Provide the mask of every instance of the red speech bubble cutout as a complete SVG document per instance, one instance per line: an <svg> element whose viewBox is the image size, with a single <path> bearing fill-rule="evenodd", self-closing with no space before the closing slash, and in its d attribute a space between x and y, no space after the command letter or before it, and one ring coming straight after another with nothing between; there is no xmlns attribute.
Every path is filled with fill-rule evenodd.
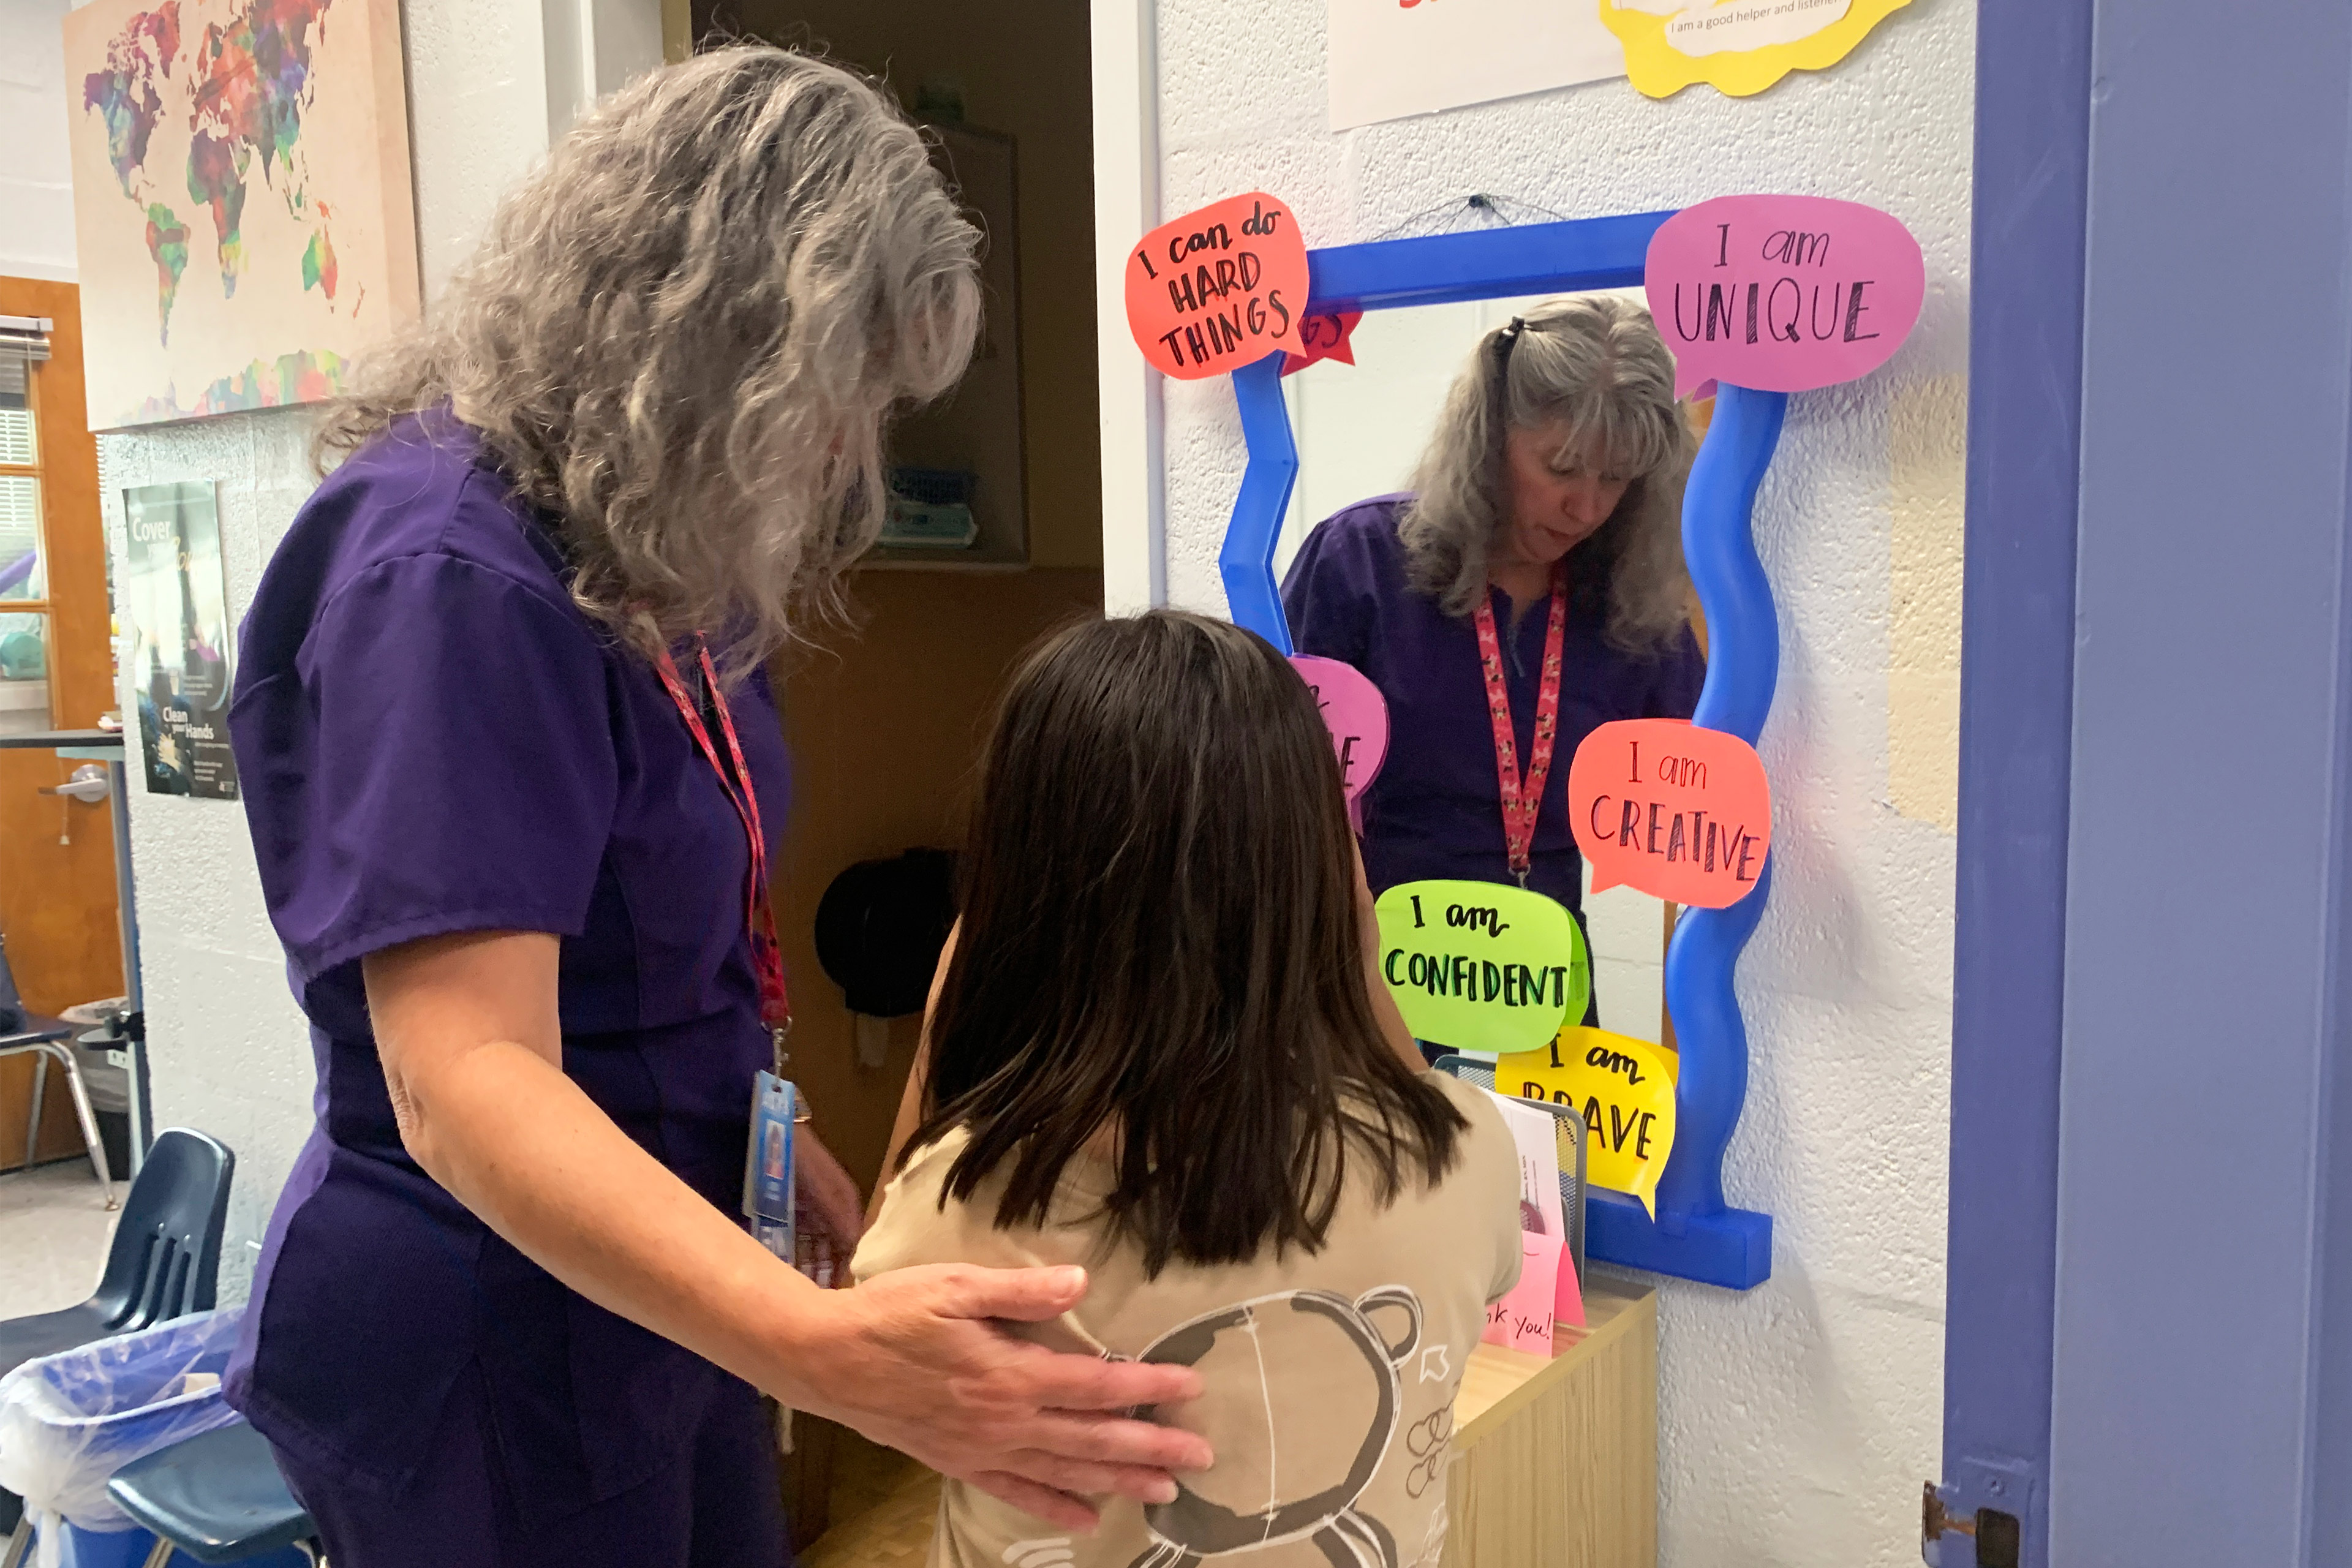
<svg viewBox="0 0 2352 1568"><path fill-rule="evenodd" d="M1345 795L1351 806L1376 775L1384 760L1389 735L1389 718L1384 698L1370 679L1345 662L1319 657L1294 655L1290 660L1315 695L1340 766Z"/></svg>
<svg viewBox="0 0 2352 1568"><path fill-rule="evenodd" d="M1280 374L1286 377L1326 358L1354 366L1351 333L1363 316L1361 310L1306 317L1299 324L1300 353L1286 353Z"/></svg>
<svg viewBox="0 0 2352 1568"><path fill-rule="evenodd" d="M1916 322L1925 298L1925 264L1918 244L1900 221L1875 208L1827 197L1741 195L1706 201L1679 212L1654 232L1646 256L1645 289L1651 312L1676 358L1676 395L1687 395L1713 379L1755 390L1791 392L1815 389L1864 376L1889 359Z"/></svg>
<svg viewBox="0 0 2352 1568"><path fill-rule="evenodd" d="M1297 318L1307 298L1307 255L1295 216L1284 204L1265 193L1249 193L1221 201L1154 229L1131 250L1126 270L1125 302L1132 335L1147 361L1171 377L1197 380L1228 373L1276 351L1298 348Z"/></svg>
<svg viewBox="0 0 2352 1568"><path fill-rule="evenodd" d="M1734 735L1669 718L1606 722L1590 733L1572 759L1568 785L1571 825L1578 846L1592 867L1595 891L1622 884L1677 903L1706 908L1726 908L1751 891L1762 871L1771 836L1770 792L1763 768L1753 748Z"/></svg>

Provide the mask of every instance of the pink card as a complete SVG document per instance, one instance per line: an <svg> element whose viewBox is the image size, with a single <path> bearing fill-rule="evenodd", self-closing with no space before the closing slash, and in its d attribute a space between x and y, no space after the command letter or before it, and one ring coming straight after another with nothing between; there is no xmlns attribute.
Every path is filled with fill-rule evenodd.
<svg viewBox="0 0 2352 1568"><path fill-rule="evenodd" d="M1381 766L1390 736L1385 699L1370 679L1344 662L1317 656L1293 655L1291 661L1315 695L1342 773L1343 789L1354 819L1354 805Z"/></svg>
<svg viewBox="0 0 2352 1568"><path fill-rule="evenodd" d="M1555 1284L1562 1261L1562 1245L1559 1237L1522 1232L1522 1270L1518 1283L1504 1298L1489 1306L1483 1341L1529 1354L1549 1358L1553 1352Z"/></svg>
<svg viewBox="0 0 2352 1568"><path fill-rule="evenodd" d="M1659 331L1676 357L1676 395L1688 395L1714 379L1756 390L1799 392L1861 377L1886 362L1915 325L1924 304L1926 279L1921 247L1901 222L1882 210L1818 195L1722 196L1685 208L1657 228L1647 252L1646 297Z"/></svg>
<svg viewBox="0 0 2352 1568"><path fill-rule="evenodd" d="M1490 1305L1483 1340L1528 1353L1548 1356L1553 1352L1554 1321L1583 1327L1585 1315L1573 1260L1565 1245L1567 1233L1559 1187L1559 1166L1556 1156L1559 1122L1548 1112L1505 1096L1493 1095L1519 1155L1522 1267L1518 1282L1502 1300Z"/></svg>
<svg viewBox="0 0 2352 1568"><path fill-rule="evenodd" d="M1562 1248L1558 1262L1554 1316L1557 1323L1578 1328L1588 1326L1580 1287L1572 1256Z"/></svg>

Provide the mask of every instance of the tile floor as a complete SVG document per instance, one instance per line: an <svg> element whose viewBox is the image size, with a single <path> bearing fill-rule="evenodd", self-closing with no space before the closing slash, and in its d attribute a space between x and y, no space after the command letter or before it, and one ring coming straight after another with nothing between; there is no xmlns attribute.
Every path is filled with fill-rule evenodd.
<svg viewBox="0 0 2352 1568"><path fill-rule="evenodd" d="M919 1568L929 1552L938 1504L940 1478L911 1458L874 1444L853 1432L843 1431L834 1460L830 1528L799 1555L800 1568Z"/></svg>
<svg viewBox="0 0 2352 1568"><path fill-rule="evenodd" d="M119 1211L108 1212L88 1160L78 1158L0 1174L0 1320L68 1307L87 1299L98 1280ZM117 1194L127 1190L118 1182Z"/></svg>
<svg viewBox="0 0 2352 1568"><path fill-rule="evenodd" d="M87 1160L76 1159L0 1174L0 1320L54 1310L84 1300L96 1284L119 1213L107 1211ZM800 1557L803 1568L916 1568L928 1550L937 1502L939 1479L914 1461L845 1432L833 1471L832 1529Z"/></svg>

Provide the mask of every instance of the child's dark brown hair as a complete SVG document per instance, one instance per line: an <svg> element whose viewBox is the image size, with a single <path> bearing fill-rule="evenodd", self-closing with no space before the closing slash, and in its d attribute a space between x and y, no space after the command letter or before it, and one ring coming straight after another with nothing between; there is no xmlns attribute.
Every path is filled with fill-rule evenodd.
<svg viewBox="0 0 2352 1568"><path fill-rule="evenodd" d="M967 1200L992 1172L1008 1167L994 1219L1001 1227L1045 1223L1065 1167L1100 1130L1115 1129L1115 1175L1102 1215L1156 1276L1171 1260L1215 1265L1325 1241L1349 1160L1370 1160L1384 1203L1409 1179L1442 1178L1466 1124L1443 1093L1414 1075L1384 1039L1369 994L1352 843L1338 768L1312 693L1284 658L1256 635L1198 615L1160 611L1068 626L1033 648L1014 674L986 752L967 846L961 931L932 1016L923 1121L909 1149L968 1128L941 1196Z"/></svg>

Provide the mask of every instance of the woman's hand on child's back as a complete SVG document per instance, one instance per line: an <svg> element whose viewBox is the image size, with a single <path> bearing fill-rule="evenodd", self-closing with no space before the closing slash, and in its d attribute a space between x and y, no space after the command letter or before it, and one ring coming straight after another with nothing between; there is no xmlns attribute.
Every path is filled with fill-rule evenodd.
<svg viewBox="0 0 2352 1568"><path fill-rule="evenodd" d="M1087 1274L1079 1268L989 1269L958 1264L897 1269L826 1298L835 1309L793 1362L807 1388L794 1401L1063 1529L1091 1531L1098 1517L1081 1494L1114 1493L1150 1503L1173 1500L1171 1472L1204 1470L1213 1459L1206 1441L1191 1432L1129 1418L1121 1413L1137 1406L1176 1404L1199 1396L1200 1375L1188 1368L1115 1362L1051 1351L1005 1332L1003 1322L1046 1321L1073 1308L1087 1291Z"/></svg>

